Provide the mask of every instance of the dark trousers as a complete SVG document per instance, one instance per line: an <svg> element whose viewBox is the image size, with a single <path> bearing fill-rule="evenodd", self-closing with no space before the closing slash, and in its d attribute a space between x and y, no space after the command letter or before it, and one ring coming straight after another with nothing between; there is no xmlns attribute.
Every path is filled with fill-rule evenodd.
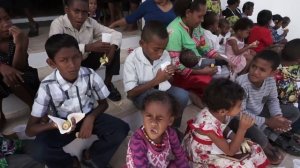
<svg viewBox="0 0 300 168"><path fill-rule="evenodd" d="M254 142L258 144L263 148L264 148L268 145L269 141L269 139L273 141L275 141L280 134L267 127L265 128L260 128L256 125L254 125L248 129L246 133L245 137L250 139ZM295 107L291 105L282 105L279 107L281 107L283 115L283 117L287 118L287 119L292 121L293 124L299 117L299 110ZM236 118L235 118L231 120L228 126L235 132L236 132L239 126L239 120ZM268 118L270 118L270 114L267 107L265 107L261 113L260 116Z"/></svg>
<svg viewBox="0 0 300 168"><path fill-rule="evenodd" d="M91 155L92 161L99 167L106 167L108 164L111 158L119 146L128 134L129 128L128 124L121 120L107 114L103 113L97 117L94 123L94 127L92 133L97 135L99 139L92 144L89 151ZM50 168L67 168L72 167L73 161L73 157L69 154L64 152L63 147L68 144L76 138L75 133L79 131L81 126L82 122L80 122L74 131L68 134L60 134L57 129L43 132L37 135L35 141L36 146L35 146L33 154L33 158L42 163L46 164Z"/></svg>
<svg viewBox="0 0 300 168"><path fill-rule="evenodd" d="M100 66L100 62L99 59L105 54L103 53L97 53L91 52L86 59L82 61L81 66L93 69L93 70L97 70ZM119 75L120 67L120 49L118 49L115 53L112 60L111 64L106 66L106 76L109 75Z"/></svg>
<svg viewBox="0 0 300 168"><path fill-rule="evenodd" d="M187 91L183 89L178 87L173 86L165 92L171 95L177 100L180 105L179 114L175 120L173 124L174 127L179 128L181 124L182 117L184 109L187 105L189 98L188 92ZM133 98L133 102L138 109L141 109L144 102L145 97L150 94L156 92L160 90L156 89L150 89L139 95Z"/></svg>

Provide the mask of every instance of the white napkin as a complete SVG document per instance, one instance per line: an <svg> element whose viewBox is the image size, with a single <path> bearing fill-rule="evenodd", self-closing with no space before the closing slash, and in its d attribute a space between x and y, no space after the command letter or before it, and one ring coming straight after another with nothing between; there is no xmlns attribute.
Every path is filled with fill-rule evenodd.
<svg viewBox="0 0 300 168"><path fill-rule="evenodd" d="M63 134L67 133L71 131L72 125L71 118L74 118L76 123L77 123L82 120L85 116L85 114L83 113L72 113L67 116L67 120L71 123L71 127L69 129L65 130L62 127L63 124L66 120L56 117L49 115L47 116L55 123L56 123L57 126L61 134Z"/></svg>
<svg viewBox="0 0 300 168"><path fill-rule="evenodd" d="M159 89L160 91L164 91L168 90L171 86L172 85L168 82L170 81L165 81L159 84ZM162 63L161 66L161 70L163 71L167 66L171 64L168 60L167 62Z"/></svg>
<svg viewBox="0 0 300 168"><path fill-rule="evenodd" d="M112 35L108 33L102 33L102 42L104 42L111 43L111 39Z"/></svg>

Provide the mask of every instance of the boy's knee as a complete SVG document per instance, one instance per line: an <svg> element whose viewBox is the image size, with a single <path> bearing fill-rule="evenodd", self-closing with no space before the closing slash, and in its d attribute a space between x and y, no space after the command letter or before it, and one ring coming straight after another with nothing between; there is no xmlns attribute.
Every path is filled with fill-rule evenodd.
<svg viewBox="0 0 300 168"><path fill-rule="evenodd" d="M181 88L175 87L174 87L170 93L170 94L174 96L174 97L178 102L179 103L183 106L185 106L181 108L183 108L187 105L189 98L189 93L185 90Z"/></svg>

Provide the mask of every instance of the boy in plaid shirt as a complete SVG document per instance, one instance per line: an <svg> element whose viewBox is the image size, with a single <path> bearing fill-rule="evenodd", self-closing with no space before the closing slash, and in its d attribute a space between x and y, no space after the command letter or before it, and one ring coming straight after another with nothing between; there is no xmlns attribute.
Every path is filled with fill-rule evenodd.
<svg viewBox="0 0 300 168"><path fill-rule="evenodd" d="M106 99L109 94L109 92L102 79L92 70L88 68L80 67L82 59L82 55L79 50L78 43L74 37L66 34L57 34L50 37L45 44L45 48L48 55L47 63L55 70L42 81L33 105L31 115L27 125L26 132L28 136L36 136L36 148L34 148L33 158L45 164L50 168L69 167L81 167L77 158L63 151L63 147L68 144L76 138L76 132L78 132L78 138L89 138L92 134L96 134L99 139L92 144L91 148L84 150L83 155L83 161L96 167L106 167L114 153L123 140L127 135L129 128L128 124L114 117L104 113L108 106ZM56 124L52 122L42 123L42 118L48 114L50 109L53 116L66 119L69 113L85 113L85 118L78 123L72 121L73 127L71 132L66 134L60 134Z"/></svg>

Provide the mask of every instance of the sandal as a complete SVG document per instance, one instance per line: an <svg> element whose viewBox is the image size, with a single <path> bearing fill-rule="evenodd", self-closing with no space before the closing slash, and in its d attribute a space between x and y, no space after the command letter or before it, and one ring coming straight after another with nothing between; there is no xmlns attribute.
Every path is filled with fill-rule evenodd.
<svg viewBox="0 0 300 168"><path fill-rule="evenodd" d="M283 136L279 136L274 143L284 150L286 152L292 155L296 156L300 156L300 147L298 143L296 142L294 138L288 139Z"/></svg>
<svg viewBox="0 0 300 168"><path fill-rule="evenodd" d="M119 91L118 92L117 88L115 88L113 84L109 84L111 85L107 85L108 89L110 92L110 93L108 97L110 100L115 101L120 101L121 99L121 95Z"/></svg>

